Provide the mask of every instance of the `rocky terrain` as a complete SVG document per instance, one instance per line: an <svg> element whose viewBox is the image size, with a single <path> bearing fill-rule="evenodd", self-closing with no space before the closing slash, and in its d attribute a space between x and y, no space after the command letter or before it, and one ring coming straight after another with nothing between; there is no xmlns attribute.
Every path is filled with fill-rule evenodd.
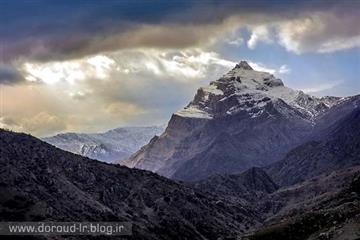
<svg viewBox="0 0 360 240"><path fill-rule="evenodd" d="M289 187L283 188L261 199L258 204L267 218L264 222L264 225L250 234L248 234L242 239L257 239L261 240L272 239L299 239L316 240L330 239L343 240L347 239L352 240L360 239L360 191L359 187L360 179L360 166L335 171L329 174L321 175L304 182Z"/></svg>
<svg viewBox="0 0 360 240"><path fill-rule="evenodd" d="M43 138L43 140L61 149L84 156L106 162L120 162L124 159L127 158L141 147L149 142L149 140L156 135L160 135L164 130L164 126L153 126L149 127L126 127L113 129L102 133L87 134L83 133L64 133L55 135L55 136Z"/></svg>
<svg viewBox="0 0 360 240"><path fill-rule="evenodd" d="M275 182L282 186L292 185L323 173L329 173L335 170L353 166L360 165L360 109L357 108L347 115L342 115L342 119L330 126L327 130L322 132L327 134L325 134L318 136L313 140L301 145L289 152L284 159L271 165L267 169L267 171Z"/></svg>
<svg viewBox="0 0 360 240"><path fill-rule="evenodd" d="M58 149L29 135L0 130L0 160L2 167L0 173L0 221L129 221L133 223L133 235L127 239L355 239L359 236L360 196L359 186L360 166L354 166L311 177L294 185L280 187L262 168L252 168L240 174L218 175L193 183L176 182L147 171L127 168L122 166L109 164L93 160ZM88 239L85 237L73 236L66 239ZM52 239L45 236L32 239Z"/></svg>
<svg viewBox="0 0 360 240"><path fill-rule="evenodd" d="M211 194L212 193L216 193L223 197L233 198L237 200L241 199L249 202L260 199L261 197L269 194L275 192L279 188L277 184L269 177L265 171L260 168L254 167L240 174L226 175L215 175L203 180L189 184L193 187Z"/></svg>
<svg viewBox="0 0 360 240"><path fill-rule="evenodd" d="M118 165L112 165L93 160L58 149L31 136L0 130L0 161L1 165L0 176L0 221L129 221L134 223L132 239L223 239L227 237L234 237L244 232L251 225L255 225L259 223L256 213L238 203L229 202L222 204L218 204L218 197L214 194L204 194L197 190L177 183L150 172L126 168Z"/></svg>
<svg viewBox="0 0 360 240"><path fill-rule="evenodd" d="M255 166L266 166L285 157L288 152L295 147L305 143L328 130L330 125L338 121L340 117L349 113L354 109L358 108L359 96L343 98L335 97L325 97L319 98L308 95L300 91L296 91L284 86L282 81L269 73L255 71L243 60L235 68L218 80L211 82L209 86L198 90L192 102L185 108L173 114L164 133L158 137L153 138L150 143L122 163L126 166L153 171L170 178L187 181L196 181L218 174L236 174Z"/></svg>
<svg viewBox="0 0 360 240"><path fill-rule="evenodd" d="M214 176L201 181L190 184L195 188L207 194L214 194L218 195L222 202L231 201L245 204L259 215L262 224L248 229L247 233L238 235L240 239L258 239L262 240L273 239L279 240L286 239L297 239L301 240L306 239L337 239L341 240L348 239L360 239L360 193L359 188L360 178L360 165L342 169L326 174L322 174L297 184L286 187L278 187L264 171L258 168L253 168L243 173L234 175Z"/></svg>

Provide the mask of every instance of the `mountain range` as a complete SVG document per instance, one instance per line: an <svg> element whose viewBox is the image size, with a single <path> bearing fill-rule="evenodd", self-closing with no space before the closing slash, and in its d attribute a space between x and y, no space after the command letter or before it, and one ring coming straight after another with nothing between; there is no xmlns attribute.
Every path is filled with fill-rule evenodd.
<svg viewBox="0 0 360 240"><path fill-rule="evenodd" d="M29 135L0 130L0 162L2 167L0 171L0 221L130 221L133 225L132 236L126 237L128 239L300 239L357 239L360 235L360 165L343 168L305 180L293 185L281 187L262 168L252 168L240 174L219 175L195 182L177 182L147 171L127 168L116 164L109 164L64 151L46 143ZM50 236L26 236L26 239L55 239ZM87 239L87 236L70 236L65 239ZM103 236L94 236L93 239L103 239ZM21 239L19 235L8 239ZM113 235L112 239L124 239ZM64 239L60 235L57 239Z"/></svg>
<svg viewBox="0 0 360 240"><path fill-rule="evenodd" d="M245 227L251 223L258 223L256 214L250 209L246 209L240 204L218 204L216 195L203 194L195 189L180 184L150 172L123 167L117 164L109 164L90 159L64 151L26 134L21 134L0 130L0 162L2 167L0 171L0 221L117 221L121 222L128 221L133 223L133 239L214 239L225 236L235 236L245 231Z"/></svg>
<svg viewBox="0 0 360 240"><path fill-rule="evenodd" d="M192 102L185 108L173 114L164 132L159 136L155 136L142 148L120 164L111 164L62 150L30 135L0 130L0 221L130 221L133 225L133 235L124 239L196 239L289 240L329 240L360 239L360 96L344 97L314 97L286 87L281 80L270 74L253 70L246 62L242 61L221 78L198 90ZM87 239L87 236L71 236L65 239ZM35 237L31 239L54 239L49 236ZM93 239L104 239L102 235ZM111 237L118 240L123 237Z"/></svg>
<svg viewBox="0 0 360 240"><path fill-rule="evenodd" d="M101 133L86 134L84 133L64 133L49 137L42 138L43 140L61 149L84 156L102 161L111 162L120 161L127 158L141 147L149 142L150 139L157 135L161 134L164 130L164 126L151 126L149 127L123 127L114 129Z"/></svg>
<svg viewBox="0 0 360 240"><path fill-rule="evenodd" d="M211 82L209 86L198 89L194 99L183 109L173 114L164 133L158 137L154 137L151 141L128 159L123 162L125 166L153 171L169 178L187 181L194 181L203 179L216 174L232 174L241 172L252 167L262 167L284 158L290 150L315 138L320 135L343 116L358 108L360 100L360 96L346 97L324 97L318 98L284 86L282 81L271 74L253 70L246 61L241 61L236 67L216 81Z"/></svg>
<svg viewBox="0 0 360 240"><path fill-rule="evenodd" d="M29 135L0 130L0 162L2 167L0 173L0 221L128 221L133 223L133 235L126 239L300 239L357 239L360 235L360 165L343 168L308 179L293 185L282 187L273 181L267 172L260 168L252 168L240 174L218 175L199 181L190 183L176 182L147 171L127 168L119 165L101 162L61 150ZM26 236L26 239L54 239L49 236ZM65 239L86 239L86 236L71 236ZM20 239L19 235L9 239ZM101 235L93 239L103 239ZM115 239L124 239L119 237L111 237Z"/></svg>

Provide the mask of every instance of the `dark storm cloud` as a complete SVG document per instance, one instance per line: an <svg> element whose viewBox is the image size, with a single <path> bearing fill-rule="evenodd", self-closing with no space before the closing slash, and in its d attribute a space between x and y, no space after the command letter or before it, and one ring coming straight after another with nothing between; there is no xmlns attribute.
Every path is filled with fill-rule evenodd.
<svg viewBox="0 0 360 240"><path fill-rule="evenodd" d="M170 14L179 9L185 9L189 7L190 2L184 1L171 1L171 3L164 1L105 1L101 2L97 1L32 1L0 1L0 45L2 49L2 60L10 61L19 57L28 57L43 60L54 58L60 58L73 57L78 54L83 55L83 49L89 49L92 43L101 41L109 35L125 33L142 24L154 24L159 22L165 15Z"/></svg>
<svg viewBox="0 0 360 240"><path fill-rule="evenodd" d="M140 47L180 48L196 45L207 39L214 31L213 27L221 28L220 24L231 15L265 14L273 17L286 16L294 17L302 11L333 8L339 5L343 8L348 8L357 3L353 1L345 1L340 4L335 1L314 1L302 3L298 1L285 1L281 0L267 1L263 0L253 1L182 1L178 0L172 1L134 1L130 0L114 1L37 1L0 1L0 28L1 32L0 41L2 48L2 60L8 62L20 58L28 58L39 61L56 60L75 58L104 51L110 51L123 48Z"/></svg>
<svg viewBox="0 0 360 240"><path fill-rule="evenodd" d="M0 86L1 84L8 85L15 84L23 81L24 80L22 75L17 69L10 65L0 63Z"/></svg>

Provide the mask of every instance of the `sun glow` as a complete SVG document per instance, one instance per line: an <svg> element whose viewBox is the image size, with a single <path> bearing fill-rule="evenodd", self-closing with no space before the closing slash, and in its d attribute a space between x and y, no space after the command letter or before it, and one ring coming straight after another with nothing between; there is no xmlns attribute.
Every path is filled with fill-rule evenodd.
<svg viewBox="0 0 360 240"><path fill-rule="evenodd" d="M106 56L102 55L98 55L82 59L65 61L61 62L35 63L23 63L22 70L26 73L25 78L26 80L34 82L42 82L48 84L55 84L59 82L67 82L73 84L76 82L91 78L103 79L107 78L112 68L115 63L112 59Z"/></svg>

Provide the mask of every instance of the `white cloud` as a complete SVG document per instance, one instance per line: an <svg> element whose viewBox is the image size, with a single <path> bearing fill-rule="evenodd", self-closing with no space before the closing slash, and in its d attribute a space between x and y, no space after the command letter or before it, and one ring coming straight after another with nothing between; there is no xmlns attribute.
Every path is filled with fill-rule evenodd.
<svg viewBox="0 0 360 240"><path fill-rule="evenodd" d="M269 43L273 42L272 41L268 27L269 26L263 25L259 25L261 26L257 26L251 29L252 32L250 38L247 43L247 46L251 49L255 49L256 45L260 42Z"/></svg>
<svg viewBox="0 0 360 240"><path fill-rule="evenodd" d="M42 84L19 85L14 88L7 85L4 97L6 104L2 115L14 120L18 125L10 125L11 121L0 120L2 126L6 126L15 130L29 132L38 136L42 136L64 131L96 132L124 125L136 125L161 124L167 121L171 113L187 104L198 87L212 80L216 79L235 66L236 63L223 58L217 53L197 48L178 50L142 49L125 50L86 57L74 60L50 62L46 63L32 62L20 63L20 67L28 81L35 81ZM17 98L21 95L22 99Z"/></svg>
<svg viewBox="0 0 360 240"><path fill-rule="evenodd" d="M291 70L286 64L280 66L278 69L269 67L262 63L258 62L256 62L248 61L248 62L253 69L258 71L267 72L273 74L282 74L280 75L288 74L292 71Z"/></svg>
<svg viewBox="0 0 360 240"><path fill-rule="evenodd" d="M50 114L46 112L41 112L29 118L23 118L15 120L11 118L1 117L0 120L0 128L10 129L15 131L31 133L38 136L42 136L59 132L63 131L67 128L64 122L60 117Z"/></svg>
<svg viewBox="0 0 360 240"><path fill-rule="evenodd" d="M258 71L267 72L273 74L275 74L276 73L276 69L270 68L261 63L259 63L248 61L249 65L255 70Z"/></svg>
<svg viewBox="0 0 360 240"><path fill-rule="evenodd" d="M346 14L345 15L332 12L319 12L310 14L291 20L284 20L276 24L276 30L278 34L278 42L289 51L299 54L309 52L325 53L354 48L360 46L360 28L357 27L360 20L360 15Z"/></svg>
<svg viewBox="0 0 360 240"><path fill-rule="evenodd" d="M226 42L230 45L233 45L237 47L238 47L244 43L244 39L240 37L237 37L237 38L229 40Z"/></svg>
<svg viewBox="0 0 360 240"><path fill-rule="evenodd" d="M308 87L304 88L302 88L300 89L306 93L316 93L332 89L344 82L340 80L338 81L323 83L319 83L313 86Z"/></svg>
<svg viewBox="0 0 360 240"><path fill-rule="evenodd" d="M0 117L0 128L8 129L12 129L14 130L21 131L22 129L20 125L19 127L19 125L14 119L6 117Z"/></svg>
<svg viewBox="0 0 360 240"><path fill-rule="evenodd" d="M307 53L326 53L333 52L360 47L360 28L357 27L360 20L360 15L355 11L350 11L345 14L338 10L332 9L321 11L311 11L300 13L293 17L288 17L280 16L277 18L264 15L258 16L256 21L249 15L247 19L243 19L237 24L231 25L228 29L230 33L236 29L247 27L251 33L250 37L247 42L247 46L251 49L255 49L258 44L262 42L266 44L276 42L288 51L298 54ZM226 39L224 40L218 36L218 41L222 41L228 44L232 41ZM242 44L240 37L238 44ZM236 36L232 36L232 39L236 39ZM237 44L236 40L232 43Z"/></svg>
<svg viewBox="0 0 360 240"><path fill-rule="evenodd" d="M187 82L203 78L209 74L213 70L218 69L224 71L234 66L236 63L221 58L217 53L194 48L195 49L179 50L171 50L141 49L125 50L114 53L110 56L116 61L118 71L128 74L150 74L155 75L152 77L171 77L173 81Z"/></svg>
<svg viewBox="0 0 360 240"><path fill-rule="evenodd" d="M86 98L92 94L92 91L85 89L81 90L77 90L69 91L69 96L73 99L78 100L82 100Z"/></svg>
<svg viewBox="0 0 360 240"><path fill-rule="evenodd" d="M22 64L20 68L25 74L25 79L29 81L40 82L48 84L53 84L61 82L67 82L72 84L76 82L84 80L90 78L94 78L103 79L107 78L115 63L112 59L107 56L103 55L96 55L80 59L64 61L58 61L43 63L35 63L27 62Z"/></svg>
<svg viewBox="0 0 360 240"><path fill-rule="evenodd" d="M103 79L108 77L109 72L115 64L115 61L112 59L106 56L102 55L97 55L92 57L91 57L86 60L93 68L92 71L95 75L95 77Z"/></svg>
<svg viewBox="0 0 360 240"><path fill-rule="evenodd" d="M347 39L345 38L341 38L341 37L336 39L330 40L322 44L318 50L319 53L327 53L342 50L350 49L356 47L360 47L360 35L358 36L352 37Z"/></svg>
<svg viewBox="0 0 360 240"><path fill-rule="evenodd" d="M28 60L18 68L28 81L46 83L33 86L34 92L22 86L15 86L4 91L7 96L5 109L2 115L11 117L14 121L8 121L4 118L0 120L1 126L10 126L39 134L45 134L63 129L77 131L97 131L122 125L152 123L166 121L172 112L187 104L198 87L216 79L235 66L236 62L224 58L212 50L221 44L242 45L245 39L230 33L239 33L239 28L248 28L252 34L246 43L249 48L254 49L259 43L276 41L288 51L300 54L308 52L324 53L360 47L360 28L357 27L360 20L359 14L339 14L333 11L300 13L295 16L266 16L262 14L256 15L232 16L220 23L203 25L189 25L145 26L120 34L99 39L95 38L92 44L84 45L85 49L71 55L73 60L53 60L49 62L37 62ZM256 70L269 72L273 74L289 74L292 70L286 65L270 67L259 62L248 62ZM315 85L302 89L307 92L318 92L333 88L341 83L334 82ZM49 59L57 59L57 51L51 51L56 54ZM47 124L49 128L42 131L41 128Z"/></svg>
<svg viewBox="0 0 360 240"><path fill-rule="evenodd" d="M287 65L284 65L280 66L280 67L278 71L279 74L288 74L292 71L291 70Z"/></svg>
<svg viewBox="0 0 360 240"><path fill-rule="evenodd" d="M31 132L36 134L37 135L45 135L51 133L58 132L62 131L66 129L66 123L58 116L50 114L46 112L40 112L40 113L31 118L27 119L23 119L21 124L23 129L24 129L28 132Z"/></svg>

